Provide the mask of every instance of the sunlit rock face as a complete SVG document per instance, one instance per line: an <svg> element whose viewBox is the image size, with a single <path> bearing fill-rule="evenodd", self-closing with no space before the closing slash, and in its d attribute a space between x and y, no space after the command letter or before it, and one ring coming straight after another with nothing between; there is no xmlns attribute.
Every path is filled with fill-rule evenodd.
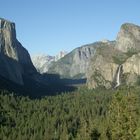
<svg viewBox="0 0 140 140"><path fill-rule="evenodd" d="M124 23L121 27L116 40L116 41L113 48L113 46L109 46L101 47L96 51L95 56L91 59L88 71L87 72L87 84L89 88L95 88L101 86L108 88L115 88L118 82L117 79L119 79L119 85L125 84L129 85L133 85L136 84L140 75L140 26L128 23ZM121 70L119 74L118 76L118 70L120 66L121 64Z"/></svg>
<svg viewBox="0 0 140 140"><path fill-rule="evenodd" d="M117 48L123 52L126 52L130 50L136 51L140 51L140 26L135 25L130 23L126 23L122 25L120 30L117 36L116 43L116 48Z"/></svg>
<svg viewBox="0 0 140 140"><path fill-rule="evenodd" d="M101 43L99 42L94 43L85 45L84 45L80 47L75 49L66 55L62 58L57 61L58 62L53 62L50 66L48 70L49 73L54 73L59 74L63 77L68 78L84 78L86 77L85 73L86 75L87 67L88 69L90 59L93 57L96 51L96 48L100 46Z"/></svg>
<svg viewBox="0 0 140 140"><path fill-rule="evenodd" d="M140 53L136 53L138 54L135 54L131 57L127 59L125 63L123 63L123 73L126 74L126 82L129 86L129 84L132 85L136 83L138 79L138 76L140 76Z"/></svg>
<svg viewBox="0 0 140 140"><path fill-rule="evenodd" d="M113 81L116 74L116 71L118 66L119 65L114 63L113 56L114 56L120 53L119 52L114 46L115 46L115 42L112 42L108 43L103 43L102 46L97 49L95 54L93 58L91 59L89 67L87 73L86 72L87 78L87 84L89 88L96 88L100 86L106 87L107 88L111 88L112 86L112 81Z"/></svg>
<svg viewBox="0 0 140 140"><path fill-rule="evenodd" d="M9 57L16 60L18 59L17 56L17 52L15 50L15 45L13 44L16 44L16 37L15 24L10 22L3 19L0 19L0 52Z"/></svg>
<svg viewBox="0 0 140 140"><path fill-rule="evenodd" d="M23 79L23 75L29 75L35 72L36 72L36 70L33 65L31 61L30 56L28 52L20 43L16 38L16 35L15 24L11 22L4 19L0 18L0 75L6 78L7 79L22 85L24 84Z"/></svg>

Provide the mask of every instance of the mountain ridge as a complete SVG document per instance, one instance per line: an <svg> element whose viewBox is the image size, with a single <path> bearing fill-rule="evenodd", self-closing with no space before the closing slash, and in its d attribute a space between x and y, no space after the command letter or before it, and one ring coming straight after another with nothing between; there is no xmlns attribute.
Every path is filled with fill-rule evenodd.
<svg viewBox="0 0 140 140"><path fill-rule="evenodd" d="M84 45L80 47L76 48L72 51L69 53L64 57L51 65L48 71L50 73L55 73L59 74L63 77L76 78L74 77L85 78L86 71L89 64L90 59L93 57L96 50L100 45L114 43L114 41L109 42L111 41L106 42L98 41L93 43ZM82 76L79 76L80 75Z"/></svg>
<svg viewBox="0 0 140 140"><path fill-rule="evenodd" d="M33 64L29 54L27 50L23 47L16 37L15 23L0 18L0 76L5 78L20 85L27 85L29 88L31 82L36 84L40 87L39 83L42 83L43 86L47 85L50 86L49 81L54 82L51 80L47 80L51 78L51 77L58 82L60 74L60 78L69 79L83 79L87 78L87 86L90 88L95 88L101 86L108 88L116 87L116 78L122 84L128 84L132 85L136 83L140 74L140 55L139 57L140 49L140 26L134 25L135 24L126 23L122 25L118 34L116 40L112 41L107 40L99 41L89 44L84 45L75 49L69 53L65 55L61 54L63 56L59 60L55 61L53 57L49 56L43 56L47 61L42 63L40 58L39 60L42 66L45 71L40 72L45 74L39 74ZM119 72L119 79L115 77L118 76L118 69L121 64L122 68ZM52 62L48 66L47 64L52 58ZM65 81L64 79L60 82Z"/></svg>

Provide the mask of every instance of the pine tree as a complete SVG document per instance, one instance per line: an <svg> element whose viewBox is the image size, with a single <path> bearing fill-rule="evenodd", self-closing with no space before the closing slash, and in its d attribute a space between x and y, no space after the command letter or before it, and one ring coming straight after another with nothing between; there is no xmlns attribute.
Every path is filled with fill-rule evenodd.
<svg viewBox="0 0 140 140"><path fill-rule="evenodd" d="M112 139L115 140L129 140L129 139L133 140L135 138L135 134L134 134L136 130L137 126L138 110L138 103L137 99L138 99L137 95L133 94L122 95L121 93L116 93L118 94L115 94L110 105L108 120L109 120L109 126L111 134Z"/></svg>

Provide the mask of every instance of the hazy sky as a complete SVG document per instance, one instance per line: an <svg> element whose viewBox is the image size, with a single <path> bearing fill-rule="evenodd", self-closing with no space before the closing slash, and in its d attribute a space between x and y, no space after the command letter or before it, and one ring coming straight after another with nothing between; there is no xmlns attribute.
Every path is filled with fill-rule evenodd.
<svg viewBox="0 0 140 140"><path fill-rule="evenodd" d="M60 50L70 51L73 49L82 45L105 39L114 40L117 34L122 23L131 22L140 25L140 0L0 0L0 17L8 19L16 23L17 37L22 44L31 54L42 53L46 53L52 55L56 55Z"/></svg>

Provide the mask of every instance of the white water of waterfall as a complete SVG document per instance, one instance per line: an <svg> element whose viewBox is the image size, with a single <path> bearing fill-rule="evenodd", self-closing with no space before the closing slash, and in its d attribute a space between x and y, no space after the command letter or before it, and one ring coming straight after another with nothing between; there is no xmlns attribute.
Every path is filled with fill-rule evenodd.
<svg viewBox="0 0 140 140"><path fill-rule="evenodd" d="M115 89L116 88L120 85L120 75L121 69L121 65L119 65L117 74L116 83Z"/></svg>

